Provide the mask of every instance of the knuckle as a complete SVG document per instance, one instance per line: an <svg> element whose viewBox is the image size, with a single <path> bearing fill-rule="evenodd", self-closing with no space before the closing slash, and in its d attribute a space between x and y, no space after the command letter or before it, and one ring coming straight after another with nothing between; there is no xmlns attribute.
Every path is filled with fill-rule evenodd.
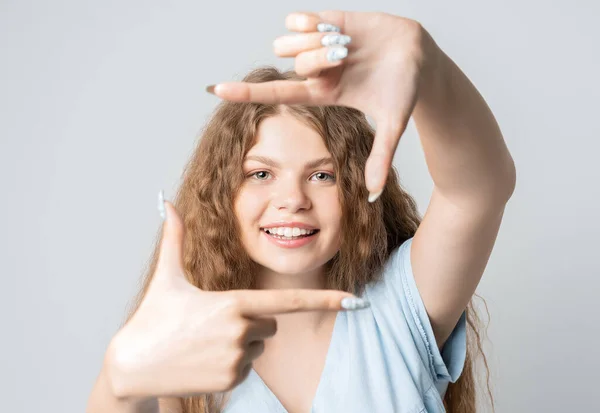
<svg viewBox="0 0 600 413"><path fill-rule="evenodd" d="M306 305L306 300L301 296L297 293L296 293L291 296L290 301L290 306L292 310L296 311L301 309L305 307Z"/></svg>
<svg viewBox="0 0 600 413"><path fill-rule="evenodd" d="M305 58L302 57L303 54L299 54L296 59L294 67L296 72L299 76L306 76L308 73L308 66L306 63Z"/></svg>
<svg viewBox="0 0 600 413"><path fill-rule="evenodd" d="M265 345L264 341L260 340L262 341L257 342L260 343L256 346L258 346L257 354L257 357L263 354L265 349Z"/></svg>
<svg viewBox="0 0 600 413"><path fill-rule="evenodd" d="M227 365L226 371L233 372L237 374L244 362L245 358L245 353L241 348L237 347L231 351Z"/></svg>
<svg viewBox="0 0 600 413"><path fill-rule="evenodd" d="M310 54L310 65L314 67L318 67L320 66L327 65L328 61L327 60L327 53L330 48L328 47L324 47L326 48L321 48L321 50L316 50L311 53Z"/></svg>
<svg viewBox="0 0 600 413"><path fill-rule="evenodd" d="M243 305L243 301L242 297L238 294L232 292L232 293L228 294L226 298L223 302L223 306L224 310L231 314L239 314L241 311Z"/></svg>
<svg viewBox="0 0 600 413"><path fill-rule="evenodd" d="M238 385L249 375L252 364L248 363L239 369L230 373L232 374L228 377L228 381L226 387L227 391L232 389Z"/></svg>
<svg viewBox="0 0 600 413"><path fill-rule="evenodd" d="M333 310L337 310L341 308L341 302L342 298L345 298L342 296L333 296L326 298L324 301L327 308Z"/></svg>
<svg viewBox="0 0 600 413"><path fill-rule="evenodd" d="M269 327L271 335L275 335L278 329L278 327L276 319L273 318L269 320Z"/></svg>
<svg viewBox="0 0 600 413"><path fill-rule="evenodd" d="M249 363L246 365L245 365L239 377L240 381L243 381L249 374L253 364Z"/></svg>
<svg viewBox="0 0 600 413"><path fill-rule="evenodd" d="M238 377L237 372L231 369L226 372L222 377L222 379L221 383L219 387L223 388L226 391L231 389L237 385L237 381Z"/></svg>
<svg viewBox="0 0 600 413"><path fill-rule="evenodd" d="M253 360L261 356L264 352L265 348L265 344L263 340L261 340L252 343L251 351L249 353L249 358Z"/></svg>
<svg viewBox="0 0 600 413"><path fill-rule="evenodd" d="M249 329L247 323L241 320L232 321L229 329L229 337L236 343L242 342L248 334Z"/></svg>

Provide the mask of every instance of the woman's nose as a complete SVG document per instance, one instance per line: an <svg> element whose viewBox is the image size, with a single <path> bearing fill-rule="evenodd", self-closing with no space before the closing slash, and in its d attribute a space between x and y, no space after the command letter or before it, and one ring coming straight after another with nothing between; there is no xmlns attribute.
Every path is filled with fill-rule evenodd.
<svg viewBox="0 0 600 413"><path fill-rule="evenodd" d="M272 202L275 208L280 209L285 208L292 212L302 209L306 209L310 207L310 198L301 184L287 181L275 188L275 192L273 195Z"/></svg>

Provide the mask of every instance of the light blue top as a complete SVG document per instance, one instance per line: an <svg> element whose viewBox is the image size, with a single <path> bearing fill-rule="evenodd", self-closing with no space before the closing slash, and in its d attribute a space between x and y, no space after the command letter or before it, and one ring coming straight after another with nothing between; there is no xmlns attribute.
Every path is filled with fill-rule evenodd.
<svg viewBox="0 0 600 413"><path fill-rule="evenodd" d="M449 382L456 382L462 371L466 354L466 316L464 312L440 354L424 305L414 281L410 259L411 238L393 251L384 269L382 279L367 286L363 296L370 300L371 306L363 310L338 312L324 367L312 406L312 413L342 412L347 413L383 412L388 413L428 413L445 412L442 401ZM230 400L225 406L224 413L288 413L253 368L247 378L232 391Z"/></svg>

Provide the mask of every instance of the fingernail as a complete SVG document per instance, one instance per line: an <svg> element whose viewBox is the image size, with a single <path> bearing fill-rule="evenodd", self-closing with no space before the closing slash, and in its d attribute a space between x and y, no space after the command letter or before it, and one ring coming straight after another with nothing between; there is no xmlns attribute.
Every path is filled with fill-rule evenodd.
<svg viewBox="0 0 600 413"><path fill-rule="evenodd" d="M334 47L330 47L327 53L327 60L330 62L335 62L340 60L344 58L348 55L348 50L346 47L340 46L332 46Z"/></svg>
<svg viewBox="0 0 600 413"><path fill-rule="evenodd" d="M341 305L344 309L349 310L353 310L362 309L366 308L370 306L370 304L368 300L356 297L344 297L341 301Z"/></svg>
<svg viewBox="0 0 600 413"><path fill-rule="evenodd" d="M216 95L215 92L215 86L217 85L210 85L206 87L206 91L211 94Z"/></svg>
<svg viewBox="0 0 600 413"><path fill-rule="evenodd" d="M327 46L338 45L346 45L351 43L351 37L347 35L334 35L330 34L328 35L324 35L321 40L321 45L327 47Z"/></svg>
<svg viewBox="0 0 600 413"><path fill-rule="evenodd" d="M158 210L160 215L163 222L166 220L166 211L164 201L164 192L162 189L159 191L158 198Z"/></svg>
<svg viewBox="0 0 600 413"><path fill-rule="evenodd" d="M317 30L320 32L341 32L341 29L337 26L331 24L325 23L319 23L317 26Z"/></svg>
<svg viewBox="0 0 600 413"><path fill-rule="evenodd" d="M368 202L372 203L373 202L380 196L383 191L384 190L381 190L377 192L372 194L370 193L368 198Z"/></svg>

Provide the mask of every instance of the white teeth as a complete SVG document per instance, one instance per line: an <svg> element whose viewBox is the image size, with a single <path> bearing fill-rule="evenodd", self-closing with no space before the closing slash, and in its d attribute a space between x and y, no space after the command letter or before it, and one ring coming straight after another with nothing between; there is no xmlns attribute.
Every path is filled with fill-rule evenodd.
<svg viewBox="0 0 600 413"><path fill-rule="evenodd" d="M309 235L317 231L315 230L310 230L302 229L294 227L271 227L273 228L263 229L264 231L269 233L269 234L282 236L290 238L299 236L304 235Z"/></svg>

